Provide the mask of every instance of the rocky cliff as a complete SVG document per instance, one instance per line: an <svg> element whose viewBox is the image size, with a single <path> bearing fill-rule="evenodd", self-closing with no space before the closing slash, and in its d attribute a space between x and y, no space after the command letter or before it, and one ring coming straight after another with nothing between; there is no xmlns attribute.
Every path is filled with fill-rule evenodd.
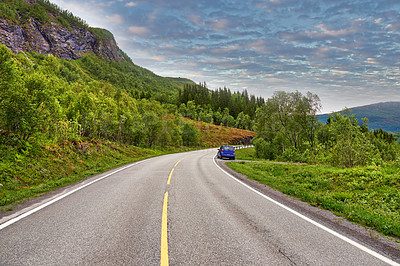
<svg viewBox="0 0 400 266"><path fill-rule="evenodd" d="M97 36L88 28L71 25L66 27L57 22L57 20L53 20L42 23L39 19L31 18L25 19L24 23L16 23L0 16L0 43L4 44L11 50L16 53L23 51L34 52L45 54L52 54L57 57L64 58L68 60L77 59L88 53L93 53L106 60L113 60L118 62L124 59L123 55L113 38L101 38ZM58 14L48 14L52 17L56 17Z"/></svg>

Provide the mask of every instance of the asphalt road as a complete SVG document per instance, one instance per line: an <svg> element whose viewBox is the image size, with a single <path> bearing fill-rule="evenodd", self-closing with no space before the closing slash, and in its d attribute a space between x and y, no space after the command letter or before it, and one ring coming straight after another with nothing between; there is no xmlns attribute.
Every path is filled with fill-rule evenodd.
<svg viewBox="0 0 400 266"><path fill-rule="evenodd" d="M381 251L358 240L353 236L334 233L331 228L277 203L241 183L223 171L213 160L217 149L168 155L150 159L96 176L25 205L16 212L7 214L0 219L0 265L160 265L160 261L167 262L171 265L388 265L399 265L399 257L391 257Z"/></svg>

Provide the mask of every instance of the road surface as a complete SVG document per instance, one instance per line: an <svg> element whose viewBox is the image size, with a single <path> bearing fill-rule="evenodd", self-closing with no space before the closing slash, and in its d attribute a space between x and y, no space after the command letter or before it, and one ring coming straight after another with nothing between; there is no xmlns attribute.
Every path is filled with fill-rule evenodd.
<svg viewBox="0 0 400 266"><path fill-rule="evenodd" d="M215 162L216 149L167 155L125 166L91 178L62 190L53 195L41 198L12 214L8 214L0 220L0 265L161 265L268 265L399 265L399 256L388 254L364 243L349 235L338 234L332 228L280 204L241 183L221 169Z"/></svg>

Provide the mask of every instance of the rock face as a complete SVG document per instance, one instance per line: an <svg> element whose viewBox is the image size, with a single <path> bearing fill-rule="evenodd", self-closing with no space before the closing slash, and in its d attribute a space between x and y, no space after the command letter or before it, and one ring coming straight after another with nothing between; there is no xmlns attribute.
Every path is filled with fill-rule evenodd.
<svg viewBox="0 0 400 266"><path fill-rule="evenodd" d="M69 60L81 58L84 54L93 53L102 58L109 61L111 60L119 62L124 58L114 39L100 39L94 34L86 28L72 27L68 29L59 24L53 22L42 24L36 19L30 18L28 22L23 25L10 24L6 19L0 19L0 43L4 44L16 54L22 51L35 52L43 54L51 54L55 56Z"/></svg>

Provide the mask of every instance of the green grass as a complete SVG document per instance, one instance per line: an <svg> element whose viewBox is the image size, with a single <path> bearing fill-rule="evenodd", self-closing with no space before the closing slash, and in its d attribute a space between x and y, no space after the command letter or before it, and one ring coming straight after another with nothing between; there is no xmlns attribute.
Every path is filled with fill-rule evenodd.
<svg viewBox="0 0 400 266"><path fill-rule="evenodd" d="M226 164L234 170L243 174L254 180L311 204L331 211L349 220L374 229L388 236L400 237L400 167L396 165L388 165L381 167L375 166L344 169L327 166L284 164L268 162L230 162Z"/></svg>
<svg viewBox="0 0 400 266"><path fill-rule="evenodd" d="M260 159L256 158L255 151L254 147L252 148L247 148L243 149L235 150L236 158L238 160L258 160Z"/></svg>

